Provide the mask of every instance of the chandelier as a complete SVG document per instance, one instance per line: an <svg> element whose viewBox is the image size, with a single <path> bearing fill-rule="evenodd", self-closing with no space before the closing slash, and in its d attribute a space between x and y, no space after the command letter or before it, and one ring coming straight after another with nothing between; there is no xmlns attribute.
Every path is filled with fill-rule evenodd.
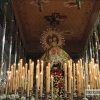
<svg viewBox="0 0 100 100"><path fill-rule="evenodd" d="M50 5L50 1L48 0L32 0L30 3L30 4L35 5L38 7L39 7L40 12L44 11L43 10L43 7L45 7L49 5ZM74 7L78 7L78 9L81 9L81 4L80 0L66 0L63 4L64 6L69 8Z"/></svg>

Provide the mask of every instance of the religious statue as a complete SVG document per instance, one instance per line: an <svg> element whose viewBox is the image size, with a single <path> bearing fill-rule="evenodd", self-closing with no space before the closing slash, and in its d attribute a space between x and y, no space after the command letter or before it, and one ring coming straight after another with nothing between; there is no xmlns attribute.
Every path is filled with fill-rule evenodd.
<svg viewBox="0 0 100 100"><path fill-rule="evenodd" d="M64 38L62 34L62 32L57 31L54 29L55 30L51 29L49 29L43 33L42 37L41 42L43 46L46 50L46 51L42 57L41 56L41 60L45 61L44 62L44 67L45 65L44 69L46 67L49 62L50 64L51 69L50 74L52 74L54 77L54 96L55 94L54 100L61 100L63 92L64 84L63 85L64 81L64 71L63 64L66 63L67 63L67 62L70 58L70 57L62 48L62 47L64 44Z"/></svg>

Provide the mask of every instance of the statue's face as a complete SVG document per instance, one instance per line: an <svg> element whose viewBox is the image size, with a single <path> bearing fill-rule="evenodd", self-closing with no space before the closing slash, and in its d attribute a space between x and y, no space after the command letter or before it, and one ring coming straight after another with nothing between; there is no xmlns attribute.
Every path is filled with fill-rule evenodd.
<svg viewBox="0 0 100 100"><path fill-rule="evenodd" d="M57 45L57 39L55 38L51 38L53 39L49 39L50 46L53 47Z"/></svg>

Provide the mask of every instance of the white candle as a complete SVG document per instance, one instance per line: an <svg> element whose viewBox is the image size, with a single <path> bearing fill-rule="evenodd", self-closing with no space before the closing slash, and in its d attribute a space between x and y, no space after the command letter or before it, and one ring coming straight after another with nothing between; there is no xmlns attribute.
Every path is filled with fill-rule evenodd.
<svg viewBox="0 0 100 100"><path fill-rule="evenodd" d="M80 73L78 71L77 76L78 85L77 83L78 90L78 96L80 97L81 96L81 92L80 81Z"/></svg>
<svg viewBox="0 0 100 100"><path fill-rule="evenodd" d="M43 75L41 71L40 76L40 97L42 97L43 89L43 84L42 86L43 82Z"/></svg>
<svg viewBox="0 0 100 100"><path fill-rule="evenodd" d="M88 67L86 62L85 65L85 78L86 82L85 80L86 84L86 89L88 89Z"/></svg>
<svg viewBox="0 0 100 100"><path fill-rule="evenodd" d="M73 100L73 77L71 77L71 100Z"/></svg>
<svg viewBox="0 0 100 100"><path fill-rule="evenodd" d="M75 79L76 78L75 73L75 62L73 65L73 78L74 84L73 82L74 86L73 84L74 90L75 91L76 90L76 86Z"/></svg>
<svg viewBox="0 0 100 100"><path fill-rule="evenodd" d="M22 84L22 59L20 59L20 88Z"/></svg>
<svg viewBox="0 0 100 100"><path fill-rule="evenodd" d="M92 78L92 74L90 70L89 75L90 73L90 89L93 89L93 85Z"/></svg>
<svg viewBox="0 0 100 100"><path fill-rule="evenodd" d="M68 81L69 85L68 88L68 92L71 93L71 76L72 78L71 73L71 68L72 67L68 66Z"/></svg>
<svg viewBox="0 0 100 100"><path fill-rule="evenodd" d="M16 89L18 89L19 85L19 79L18 70L16 70Z"/></svg>
<svg viewBox="0 0 100 100"><path fill-rule="evenodd" d="M67 91L67 65L68 64L64 63L64 72L65 76L64 74L65 78L65 91Z"/></svg>
<svg viewBox="0 0 100 100"><path fill-rule="evenodd" d="M32 61L33 60L29 59L29 68L31 72L31 65Z"/></svg>
<svg viewBox="0 0 100 100"><path fill-rule="evenodd" d="M80 71L81 75L80 77L81 83L80 81L81 89L82 90L83 90L83 67L80 67ZM82 92L83 92L84 91L82 91Z"/></svg>
<svg viewBox="0 0 100 100"><path fill-rule="evenodd" d="M49 69L47 65L46 70L46 92L48 93L49 92L48 87L48 81L49 83L48 78L48 69Z"/></svg>
<svg viewBox="0 0 100 100"><path fill-rule="evenodd" d="M30 90L32 90L33 86L33 63L31 63L30 67L31 65L30 76Z"/></svg>
<svg viewBox="0 0 100 100"><path fill-rule="evenodd" d="M36 75L36 100L38 100L38 91L39 87L38 89L39 85L38 75Z"/></svg>
<svg viewBox="0 0 100 100"><path fill-rule="evenodd" d="M55 100L53 98L53 76L51 74L51 100Z"/></svg>
<svg viewBox="0 0 100 100"><path fill-rule="evenodd" d="M15 78L16 68L16 64L12 65L15 67L13 67L14 69L14 76Z"/></svg>
<svg viewBox="0 0 100 100"><path fill-rule="evenodd" d="M27 80L27 66L28 66L26 62L25 67L25 80Z"/></svg>
<svg viewBox="0 0 100 100"><path fill-rule="evenodd" d="M27 97L29 97L29 92L30 80L30 70L28 70L28 80L27 91Z"/></svg>
<svg viewBox="0 0 100 100"><path fill-rule="evenodd" d="M48 63L48 90L50 93L50 63Z"/></svg>
<svg viewBox="0 0 100 100"><path fill-rule="evenodd" d="M40 79L39 75L40 77L39 71L39 67L37 63L36 70L36 74L38 77L38 85L40 82L39 77ZM39 84L38 86L38 91L39 89Z"/></svg>
<svg viewBox="0 0 100 100"><path fill-rule="evenodd" d="M7 96L8 84L8 74L6 77L6 89L5 93Z"/></svg>
<svg viewBox="0 0 100 100"><path fill-rule="evenodd" d="M95 77L94 85L94 89L97 89L97 77Z"/></svg>

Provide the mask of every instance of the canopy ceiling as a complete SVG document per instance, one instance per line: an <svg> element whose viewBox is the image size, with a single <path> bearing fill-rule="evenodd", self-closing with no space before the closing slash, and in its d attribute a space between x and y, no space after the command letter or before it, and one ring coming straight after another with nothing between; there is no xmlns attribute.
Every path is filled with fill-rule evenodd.
<svg viewBox="0 0 100 100"><path fill-rule="evenodd" d="M97 18L99 12L100 6L99 7L100 3L99 0L81 0L81 8L82 9L78 10L77 5L74 4L76 0L49 0L49 4L48 5L43 7L43 11L41 13L38 6L34 5L35 4L31 1L33 0L11 0L13 5L14 10L17 21L18 26L20 30L22 39L27 53L39 53L39 52L43 53L44 51L40 43L41 34L48 28L54 28L58 29L62 32L64 33L65 41L65 46L62 48L67 52L71 52L69 53L78 52L82 52L83 48L86 43L88 36L92 29L94 23ZM49 16L53 13L58 13L61 15L66 16L66 18L62 20L60 20L59 24L55 23L50 24L50 21L46 20L45 16ZM64 3L67 2L71 1L71 3L66 3L67 6L65 8Z"/></svg>

